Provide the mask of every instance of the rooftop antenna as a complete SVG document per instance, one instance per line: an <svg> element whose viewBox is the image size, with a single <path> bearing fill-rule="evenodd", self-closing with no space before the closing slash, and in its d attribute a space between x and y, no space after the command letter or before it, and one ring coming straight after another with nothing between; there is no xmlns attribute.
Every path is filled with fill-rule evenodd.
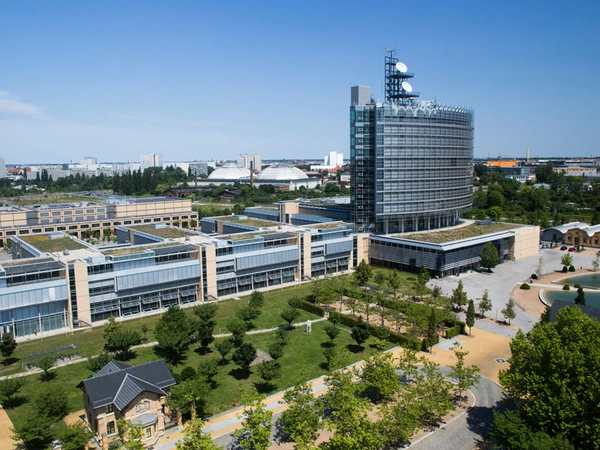
<svg viewBox="0 0 600 450"><path fill-rule="evenodd" d="M385 101L389 103L394 103L404 105L408 105L412 104L414 98L418 98L419 94L414 92L411 84L407 80L414 77L414 74L410 73L406 64L398 60L395 47L386 49L385 64L385 78L384 82L385 90Z"/></svg>

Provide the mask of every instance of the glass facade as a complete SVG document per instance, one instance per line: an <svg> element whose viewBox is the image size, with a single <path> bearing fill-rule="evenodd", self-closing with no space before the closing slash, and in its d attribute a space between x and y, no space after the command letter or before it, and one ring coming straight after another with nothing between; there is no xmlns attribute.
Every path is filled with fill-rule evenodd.
<svg viewBox="0 0 600 450"><path fill-rule="evenodd" d="M430 101L421 101L411 98L389 99L387 103L377 104L371 99L359 98L354 94L350 112L350 147L352 171L351 196L353 219L358 231L383 234L425 230L455 225L461 213L470 209L472 205L472 171L474 127L472 111L464 108L440 105Z"/></svg>

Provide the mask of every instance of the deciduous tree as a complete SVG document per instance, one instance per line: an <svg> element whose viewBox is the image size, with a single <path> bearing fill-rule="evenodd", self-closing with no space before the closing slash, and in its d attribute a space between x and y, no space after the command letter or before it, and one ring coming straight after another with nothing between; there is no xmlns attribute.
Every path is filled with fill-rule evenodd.
<svg viewBox="0 0 600 450"><path fill-rule="evenodd" d="M371 267L368 264L363 258L358 265L354 273L354 277L357 283L360 285L367 283L371 279L372 273Z"/></svg>
<svg viewBox="0 0 600 450"><path fill-rule="evenodd" d="M281 315L282 319L286 321L288 324L288 328L292 328L292 322L297 319L300 315L300 311L296 308L288 307L282 311L280 315Z"/></svg>
<svg viewBox="0 0 600 450"><path fill-rule="evenodd" d="M451 368L451 372L450 376L456 380L456 395L461 398L464 391L469 389L479 383L480 375L479 376L480 368L474 365L467 366L465 362L465 357L470 353L465 351L461 351L459 346L453 348L454 355L457 361Z"/></svg>
<svg viewBox="0 0 600 450"><path fill-rule="evenodd" d="M314 449L320 426L321 417L323 416L324 408L321 400L315 398L312 392L312 385L303 381L307 372L303 371L300 379L296 382L295 386L284 393L283 402L289 406L282 414L279 422L284 433L286 433L295 444L295 450L310 450Z"/></svg>
<svg viewBox="0 0 600 450"><path fill-rule="evenodd" d="M255 348L253 344L249 343L242 343L234 352L232 356L232 360L244 371L248 371L252 362L253 362L256 357L257 353Z"/></svg>
<svg viewBox="0 0 600 450"><path fill-rule="evenodd" d="M155 335L158 342L159 350L167 361L175 365L179 363L185 355L189 347L191 334L192 330L190 321L181 307L173 304L160 318L155 329Z"/></svg>
<svg viewBox="0 0 600 450"><path fill-rule="evenodd" d="M485 313L491 310L492 308L492 303L490 298L489 297L489 292L486 288L483 293L482 297L478 305L478 309L481 316L485 318Z"/></svg>
<svg viewBox="0 0 600 450"><path fill-rule="evenodd" d="M223 365L225 365L227 361L226 359L227 355L232 351L233 346L232 342L228 339L223 339L218 341L214 344L215 348L217 351L221 356L221 360Z"/></svg>
<svg viewBox="0 0 600 450"><path fill-rule="evenodd" d="M481 266L491 271L495 267L499 264L499 258L498 251L494 245L490 241L484 245L484 246L480 254L481 262Z"/></svg>
<svg viewBox="0 0 600 450"><path fill-rule="evenodd" d="M510 326L511 320L512 320L516 317L516 313L514 300L510 297L508 301L505 306L505 307L501 312L504 318L508 320Z"/></svg>
<svg viewBox="0 0 600 450"><path fill-rule="evenodd" d="M600 402L600 382L597 376L597 369L600 365L600 322L587 316L576 307L566 307L558 311L555 322L551 323L538 322L529 333L524 333L519 330L510 345L512 355L509 359L510 368L500 373L500 382L511 397L519 400L521 416L533 431L541 430L553 437L563 435L577 448L595 448L600 440L600 411L597 407Z"/></svg>
<svg viewBox="0 0 600 450"><path fill-rule="evenodd" d="M352 338L355 340L358 346L362 346L363 343L367 341L370 335L368 324L362 320L360 316L355 326L352 328L351 333Z"/></svg>
<svg viewBox="0 0 600 450"><path fill-rule="evenodd" d="M213 443L210 433L203 432L203 428L204 422L200 419L197 419L190 421L183 431L184 439L176 442L176 450L223 450L223 447Z"/></svg>
<svg viewBox="0 0 600 450"><path fill-rule="evenodd" d="M0 381L0 403L4 409L11 409L14 407L15 397L21 388L23 383L20 378L6 378Z"/></svg>
<svg viewBox="0 0 600 450"><path fill-rule="evenodd" d="M468 299L466 294L464 291L464 287L462 281L463 280L459 280L456 288L452 292L451 301L453 305L456 305L457 309L461 309L463 306L467 305Z"/></svg>
<svg viewBox="0 0 600 450"><path fill-rule="evenodd" d="M249 388L245 393L243 398L244 404L242 427L235 431L234 435L239 441L242 448L250 450L267 450L271 443L270 435L271 431L273 412L267 409L263 402L266 397L260 394L253 388Z"/></svg>

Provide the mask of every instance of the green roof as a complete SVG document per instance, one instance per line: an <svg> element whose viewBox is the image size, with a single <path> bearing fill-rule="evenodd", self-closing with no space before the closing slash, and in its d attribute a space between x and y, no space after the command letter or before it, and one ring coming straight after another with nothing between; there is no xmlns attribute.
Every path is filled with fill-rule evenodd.
<svg viewBox="0 0 600 450"><path fill-rule="evenodd" d="M71 250L75 250L87 248L86 246L68 236L62 237L63 238L50 239L47 234L38 234L36 235L31 235L19 236L23 241L39 250L43 252L59 252L66 249Z"/></svg>
<svg viewBox="0 0 600 450"><path fill-rule="evenodd" d="M393 237L431 243L438 243L438 244L466 239L514 229L522 225L505 223L492 223L485 225L480 225L476 223L472 223L468 225L456 227L428 232L415 233L409 234L394 235Z"/></svg>
<svg viewBox="0 0 600 450"><path fill-rule="evenodd" d="M194 235L194 233L186 231L182 229L167 226L158 228L155 228L150 225L135 225L130 227L131 229L139 231L155 236L167 239L172 238L181 238L190 235Z"/></svg>

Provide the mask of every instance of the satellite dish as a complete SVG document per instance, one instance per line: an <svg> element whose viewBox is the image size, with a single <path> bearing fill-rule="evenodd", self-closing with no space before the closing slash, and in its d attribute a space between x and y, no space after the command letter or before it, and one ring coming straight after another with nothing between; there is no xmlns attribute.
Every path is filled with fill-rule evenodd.
<svg viewBox="0 0 600 450"><path fill-rule="evenodd" d="M400 72L404 73L408 70L406 65L405 64L401 62L397 62L396 65L396 69Z"/></svg>
<svg viewBox="0 0 600 450"><path fill-rule="evenodd" d="M404 90L409 93L413 91L413 89L410 83L406 81L403 81L401 85Z"/></svg>

